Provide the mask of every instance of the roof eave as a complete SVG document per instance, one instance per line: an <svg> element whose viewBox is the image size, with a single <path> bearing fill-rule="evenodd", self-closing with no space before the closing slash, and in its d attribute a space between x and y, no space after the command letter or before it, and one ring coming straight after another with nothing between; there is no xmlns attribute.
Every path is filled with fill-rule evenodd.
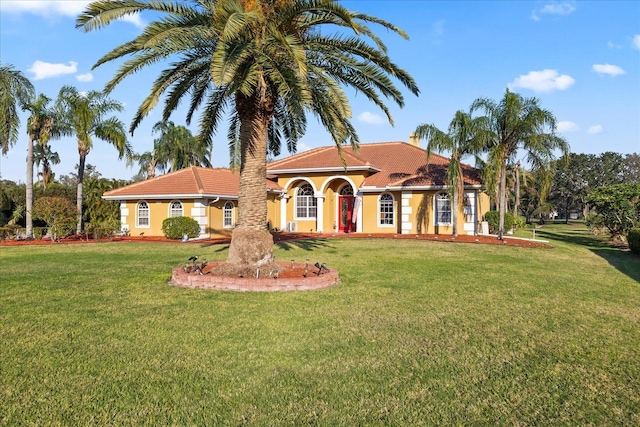
<svg viewBox="0 0 640 427"><path fill-rule="evenodd" d="M443 190L449 187L445 185L428 185L426 186L387 186L383 187L367 186L360 187L359 190L361 192L370 192L393 191L422 191L439 190ZM463 189L482 189L485 188L481 185L465 185Z"/></svg>
<svg viewBox="0 0 640 427"><path fill-rule="evenodd" d="M271 170L267 168L267 174L296 174L307 173L338 172L345 172L345 167L325 167L323 168L300 168L278 169ZM347 172L358 171L368 171L379 172L382 170L373 166L368 165L366 166L355 166L347 167L346 170Z"/></svg>

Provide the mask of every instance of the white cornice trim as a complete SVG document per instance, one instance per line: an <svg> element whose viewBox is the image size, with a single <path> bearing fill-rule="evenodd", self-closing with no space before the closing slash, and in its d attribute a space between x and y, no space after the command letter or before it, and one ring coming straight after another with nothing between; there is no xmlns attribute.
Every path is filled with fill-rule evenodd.
<svg viewBox="0 0 640 427"><path fill-rule="evenodd" d="M345 167L325 167L323 168L312 168L290 169L267 169L267 174L296 174L311 173L336 172L340 172L345 173ZM382 170L368 164L368 166L355 166L347 167L346 172L356 171L373 171L378 172Z"/></svg>
<svg viewBox="0 0 640 427"><path fill-rule="evenodd" d="M172 199L191 199L214 198L218 198L226 200L238 200L238 195L209 194L199 193L192 194L186 193L184 194L157 194L151 195L147 194L121 195L103 195L102 198L106 200L149 200ZM276 193L280 194L285 192L283 190L267 189L267 193Z"/></svg>
<svg viewBox="0 0 640 427"><path fill-rule="evenodd" d="M440 190L444 190L449 187L445 185L432 186L394 186L378 187L368 186L360 187L358 191L365 192L373 192L396 191L419 191ZM463 189L483 189L484 187L480 185L466 185Z"/></svg>

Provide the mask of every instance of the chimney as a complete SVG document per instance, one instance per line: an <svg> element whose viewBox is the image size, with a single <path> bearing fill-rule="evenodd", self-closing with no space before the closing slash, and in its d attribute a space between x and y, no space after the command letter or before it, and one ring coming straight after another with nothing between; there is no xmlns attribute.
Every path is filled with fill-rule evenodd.
<svg viewBox="0 0 640 427"><path fill-rule="evenodd" d="M419 148L420 146L420 140L416 134L415 133L411 133L409 136L409 144L410 144Z"/></svg>

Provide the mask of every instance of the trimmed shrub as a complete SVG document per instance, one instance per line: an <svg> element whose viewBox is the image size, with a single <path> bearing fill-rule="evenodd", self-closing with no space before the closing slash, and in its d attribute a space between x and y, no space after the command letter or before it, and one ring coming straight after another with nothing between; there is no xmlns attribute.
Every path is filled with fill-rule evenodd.
<svg viewBox="0 0 640 427"><path fill-rule="evenodd" d="M41 240L46 234L48 230L48 227L33 227L33 231L34 239L39 240Z"/></svg>
<svg viewBox="0 0 640 427"><path fill-rule="evenodd" d="M485 221L487 221L489 226L489 231L491 234L495 234L498 232L499 224L499 211L492 210L485 213ZM514 219L513 214L509 212L505 212L504 223L504 231L506 232L514 228Z"/></svg>
<svg viewBox="0 0 640 427"><path fill-rule="evenodd" d="M35 219L42 219L49 226L49 230L54 241L67 236L74 232L76 224L76 208L74 204L67 199L60 197L42 197L34 202L33 209L33 215Z"/></svg>
<svg viewBox="0 0 640 427"><path fill-rule="evenodd" d="M97 223L91 223L86 225L87 232L91 234L95 240L101 240L106 238L111 239L115 233L119 231L121 225L120 220L116 219L111 219L109 220L101 221Z"/></svg>
<svg viewBox="0 0 640 427"><path fill-rule="evenodd" d="M640 228L634 228L629 231L627 238L629 246L629 248L633 253L640 254Z"/></svg>
<svg viewBox="0 0 640 427"><path fill-rule="evenodd" d="M162 230L165 236L170 239L182 239L185 234L190 238L198 237L200 233L200 227L196 220L189 217L181 216L179 217L175 217L164 219L162 226Z"/></svg>
<svg viewBox="0 0 640 427"><path fill-rule="evenodd" d="M526 218L522 216L516 216L514 220L514 226L516 229L519 228L526 228L527 226Z"/></svg>
<svg viewBox="0 0 640 427"><path fill-rule="evenodd" d="M18 225L5 225L7 226L0 227L0 240L4 240L17 238L16 237L18 232L21 228L23 228Z"/></svg>

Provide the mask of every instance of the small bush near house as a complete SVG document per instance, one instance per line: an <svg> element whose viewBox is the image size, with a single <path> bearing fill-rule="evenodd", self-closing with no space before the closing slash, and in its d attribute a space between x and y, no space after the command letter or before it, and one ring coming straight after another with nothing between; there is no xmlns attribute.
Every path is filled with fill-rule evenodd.
<svg viewBox="0 0 640 427"><path fill-rule="evenodd" d="M178 217L168 218L163 221L162 230L165 236L170 239L181 239L185 234L190 238L198 237L200 233L200 227L196 220L192 218L182 216Z"/></svg>
<svg viewBox="0 0 640 427"><path fill-rule="evenodd" d="M489 226L489 231L491 234L495 234L498 232L499 224L499 212L494 210L486 212L485 217L485 221L487 221ZM505 212L504 223L504 230L505 232L512 229L514 225L514 219L513 214L509 212Z"/></svg>
<svg viewBox="0 0 640 427"><path fill-rule="evenodd" d="M514 219L514 227L518 229L522 229L527 227L526 218L522 216L516 216Z"/></svg>
<svg viewBox="0 0 640 427"><path fill-rule="evenodd" d="M120 230L120 221L117 219L111 219L109 220L101 221L97 223L91 223L86 227L88 232L92 234L94 239L101 240L106 238L111 239L114 233Z"/></svg>
<svg viewBox="0 0 640 427"><path fill-rule="evenodd" d="M628 239L629 248L633 253L640 254L640 228L635 228L631 230L630 230L628 234L627 241Z"/></svg>

